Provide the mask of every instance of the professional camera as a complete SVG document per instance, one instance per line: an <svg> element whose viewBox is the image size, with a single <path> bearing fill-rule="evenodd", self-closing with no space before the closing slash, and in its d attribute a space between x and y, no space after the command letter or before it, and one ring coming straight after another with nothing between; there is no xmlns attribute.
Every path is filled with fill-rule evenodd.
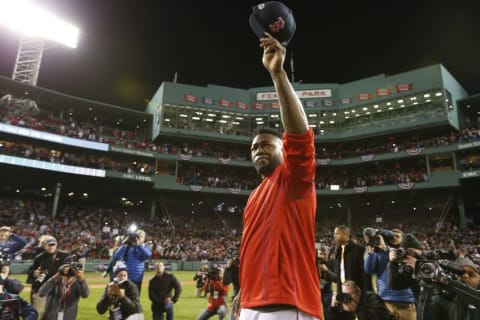
<svg viewBox="0 0 480 320"><path fill-rule="evenodd" d="M73 269L78 270L82 270L83 268L83 264L77 261L74 261L70 263L70 268Z"/></svg>
<svg viewBox="0 0 480 320"><path fill-rule="evenodd" d="M341 292L336 294L336 301L338 304L347 303L351 302L352 300L351 296L345 293Z"/></svg>
<svg viewBox="0 0 480 320"><path fill-rule="evenodd" d="M125 280L121 280L117 278L115 278L112 280L113 281L108 284L111 285L119 285L123 283L124 281L125 283Z"/></svg>
<svg viewBox="0 0 480 320"><path fill-rule="evenodd" d="M4 252L0 252L0 267L7 266L9 266L11 262L11 260L9 254Z"/></svg>
<svg viewBox="0 0 480 320"><path fill-rule="evenodd" d="M380 245L380 240L379 236L382 236L385 242L386 243L387 243L393 238L393 234L392 231L384 229L377 229L369 227L368 227L363 230L363 235L367 237L367 243L366 243L368 246L377 247Z"/></svg>
<svg viewBox="0 0 480 320"><path fill-rule="evenodd" d="M214 266L210 268L207 273L207 278L211 281L219 281L220 279L220 268L216 267L218 266Z"/></svg>
<svg viewBox="0 0 480 320"><path fill-rule="evenodd" d="M19 319L18 310L20 309L19 307L19 303L18 299L8 299L6 300L0 300L0 319L5 320L12 320Z"/></svg>
<svg viewBox="0 0 480 320"><path fill-rule="evenodd" d="M416 262L415 269L415 276L416 278L425 282L436 282L441 277L455 279L466 272L462 269L464 268L459 267L452 261L444 259L440 259L436 260L420 260Z"/></svg>
<svg viewBox="0 0 480 320"><path fill-rule="evenodd" d="M127 235L123 241L123 244L132 245L137 243L138 237L137 231L138 229L136 225L135 224L131 224L133 225L130 225L127 231Z"/></svg>
<svg viewBox="0 0 480 320"><path fill-rule="evenodd" d="M35 280L36 282L41 283L44 281L48 273L48 270L42 270L38 277Z"/></svg>

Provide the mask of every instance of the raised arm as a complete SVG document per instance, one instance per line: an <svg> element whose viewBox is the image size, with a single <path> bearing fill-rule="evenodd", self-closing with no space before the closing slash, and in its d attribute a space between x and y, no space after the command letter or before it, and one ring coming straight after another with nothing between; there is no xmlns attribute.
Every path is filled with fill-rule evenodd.
<svg viewBox="0 0 480 320"><path fill-rule="evenodd" d="M284 65L286 53L286 48L268 33L265 33L264 37L260 39L260 46L264 49L262 61L264 66L270 74L275 88L279 98L282 123L284 128L285 132L297 134L304 133L309 130L307 118L300 100L297 95L290 81L289 81L287 73L284 69Z"/></svg>

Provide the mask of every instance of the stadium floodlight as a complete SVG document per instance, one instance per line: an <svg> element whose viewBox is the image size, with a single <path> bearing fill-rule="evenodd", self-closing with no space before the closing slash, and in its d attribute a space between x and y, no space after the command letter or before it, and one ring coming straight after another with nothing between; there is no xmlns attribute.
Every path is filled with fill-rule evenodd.
<svg viewBox="0 0 480 320"><path fill-rule="evenodd" d="M53 14L33 4L29 1L23 0L0 0L0 23L24 35L32 37L40 37L57 42L71 48L76 48L79 34L79 29L71 24L58 18Z"/></svg>

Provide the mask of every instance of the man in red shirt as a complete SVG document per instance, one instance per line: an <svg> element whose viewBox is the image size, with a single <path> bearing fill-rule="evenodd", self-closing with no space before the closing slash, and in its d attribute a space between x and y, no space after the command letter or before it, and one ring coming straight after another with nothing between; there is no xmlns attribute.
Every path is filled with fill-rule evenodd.
<svg viewBox="0 0 480 320"><path fill-rule="evenodd" d="M284 130L283 137L274 130L260 130L251 145L251 156L254 166L263 179L261 183L251 194L244 211L240 258L240 292L233 304L233 312L240 315L240 320L259 319L322 319L321 296L318 275L316 267L315 232L316 192L314 183L315 173L315 153L313 132L309 126L305 112L283 66L287 49L267 32L260 40L260 45L263 49L263 64L271 76L280 104L280 113ZM241 309L237 308L239 300Z"/></svg>

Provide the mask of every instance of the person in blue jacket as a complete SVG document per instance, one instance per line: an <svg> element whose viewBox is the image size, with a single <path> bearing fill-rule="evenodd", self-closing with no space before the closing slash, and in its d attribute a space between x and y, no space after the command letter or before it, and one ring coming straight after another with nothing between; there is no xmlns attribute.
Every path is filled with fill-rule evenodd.
<svg viewBox="0 0 480 320"><path fill-rule="evenodd" d="M129 280L136 284L140 294L145 268L145 261L151 257L151 250L145 243L146 232L140 229L138 230L130 230L129 234L124 242L115 253L113 257L114 261L122 261L125 263L129 276Z"/></svg>

